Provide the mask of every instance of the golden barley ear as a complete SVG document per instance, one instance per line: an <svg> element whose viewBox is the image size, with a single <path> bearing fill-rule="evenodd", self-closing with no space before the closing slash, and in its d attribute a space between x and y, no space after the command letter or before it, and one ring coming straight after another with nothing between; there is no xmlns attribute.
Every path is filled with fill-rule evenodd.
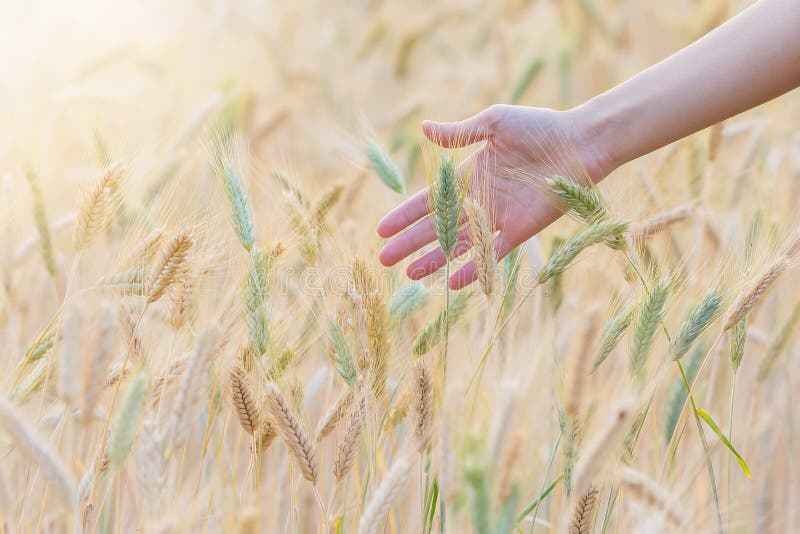
<svg viewBox="0 0 800 534"><path fill-rule="evenodd" d="M299 466L303 477L314 485L317 481L318 471L318 465L313 444L301 422L288 405L277 386L273 383L268 383L266 387L266 400L269 411L272 418L272 422L288 448L290 453Z"/></svg>
<svg viewBox="0 0 800 534"><path fill-rule="evenodd" d="M119 163L112 163L106 169L101 179L95 184L84 191L79 207L73 239L73 244L76 251L81 251L91 246L93 240L109 222L112 211L112 205L113 201L112 194L118 183L123 169Z"/></svg>
<svg viewBox="0 0 800 534"><path fill-rule="evenodd" d="M350 470L355 460L358 450L361 435L363 415L366 409L366 397L362 397L361 401L357 405L352 408L349 421L346 428L343 436L337 444L335 457L333 474L337 482L341 482Z"/></svg>
<svg viewBox="0 0 800 534"><path fill-rule="evenodd" d="M334 404L325 414L319 422L315 434L315 441L320 442L335 429L339 422L346 416L349 411L354 399L353 391L346 387L340 394Z"/></svg>
<svg viewBox="0 0 800 534"><path fill-rule="evenodd" d="M151 303L159 300L170 286L181 278L184 273L190 249L192 248L193 242L189 231L181 231L163 248L160 256L153 270L148 292L147 302Z"/></svg>
<svg viewBox="0 0 800 534"><path fill-rule="evenodd" d="M243 429L249 434L253 435L259 427L260 419L260 414L258 405L253 395L246 372L240 366L236 365L232 370L229 377L229 388L231 396L231 401L240 423Z"/></svg>
<svg viewBox="0 0 800 534"><path fill-rule="evenodd" d="M575 507L569 526L569 534L590 534L592 523L592 519L596 505L598 494L597 488L591 486L581 497Z"/></svg>
<svg viewBox="0 0 800 534"><path fill-rule="evenodd" d="M414 391L413 396L414 418L414 433L418 450L421 454L427 448L430 443L432 433L433 421L433 382L430 370L425 361L418 361L414 366Z"/></svg>
<svg viewBox="0 0 800 534"><path fill-rule="evenodd" d="M490 218L486 210L475 201L468 199L463 204L469 219L473 249L473 259L481 288L487 297L491 297L495 292L498 273L496 252L494 242L494 232Z"/></svg>

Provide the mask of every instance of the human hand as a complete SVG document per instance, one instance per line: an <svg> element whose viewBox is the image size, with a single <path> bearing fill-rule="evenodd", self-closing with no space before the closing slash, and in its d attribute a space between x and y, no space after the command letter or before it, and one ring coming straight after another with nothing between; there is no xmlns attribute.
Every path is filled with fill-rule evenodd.
<svg viewBox="0 0 800 534"><path fill-rule="evenodd" d="M481 201L490 216L494 228L499 231L495 244L498 260L556 220L563 213L551 196L541 187L541 181L557 174L577 180L591 179L597 183L613 169L609 156L588 133L580 116L574 111L561 112L548 109L505 105L495 105L468 119L450 123L423 122L423 131L430 140L445 148L461 147L484 141L484 145L459 165L459 178L469 180L468 195ZM379 260L386 266L392 266L435 240L436 236L428 200L428 188L424 188L389 213L378 223L377 232L381 237L388 238L400 234L381 250ZM407 268L408 277L417 281L437 271L446 264L445 255L439 247L413 261ZM449 283L452 289L460 289L474 282L478 276L471 260L451 276ZM466 253L472 246L469 227L461 228L452 259Z"/></svg>

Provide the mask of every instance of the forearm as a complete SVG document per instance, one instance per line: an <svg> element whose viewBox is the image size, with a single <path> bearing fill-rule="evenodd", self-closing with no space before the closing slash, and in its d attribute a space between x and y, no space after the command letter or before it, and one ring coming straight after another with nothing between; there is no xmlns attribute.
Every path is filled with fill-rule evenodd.
<svg viewBox="0 0 800 534"><path fill-rule="evenodd" d="M602 145L603 156L608 162L609 170L702 129L767 101L800 86L800 0L762 0L694 43L618 86L571 111L585 135Z"/></svg>

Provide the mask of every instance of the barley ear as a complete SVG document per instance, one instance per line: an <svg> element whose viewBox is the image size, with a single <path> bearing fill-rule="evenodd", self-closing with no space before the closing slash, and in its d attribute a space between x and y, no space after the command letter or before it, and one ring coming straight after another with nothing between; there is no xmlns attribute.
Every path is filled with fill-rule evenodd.
<svg viewBox="0 0 800 534"><path fill-rule="evenodd" d="M494 233L490 219L484 208L474 201L467 199L464 204L470 223L472 241L474 253L473 259L481 288L486 296L492 296L495 291L496 281L498 273L497 262L494 240Z"/></svg>
<svg viewBox="0 0 800 534"><path fill-rule="evenodd" d="M153 270L148 292L148 303L154 302L160 299L168 288L182 276L188 260L188 255L193 243L189 231L180 231L162 250L161 255Z"/></svg>
<svg viewBox="0 0 800 534"><path fill-rule="evenodd" d="M433 383L430 370L425 361L417 361L414 366L414 391L413 396L414 418L414 432L417 445L417 449L421 454L428 446L431 439L433 423Z"/></svg>
<svg viewBox="0 0 800 534"><path fill-rule="evenodd" d="M743 317L751 310L764 294L786 270L789 265L789 258L785 256L779 259L762 272L763 273L741 292L733 303L729 308L725 316L723 331L725 332L729 330Z"/></svg>
<svg viewBox="0 0 800 534"><path fill-rule="evenodd" d="M392 505L406 484L411 471L411 461L407 455L402 455L394 461L389 471L378 487L371 499L365 505L359 521L358 534L379 534L383 529L383 523Z"/></svg>
<svg viewBox="0 0 800 534"><path fill-rule="evenodd" d="M646 371L646 359L661 319L668 292L668 286L660 284L650 290L642 305L635 323L631 338L629 361L630 372L631 376L637 384L642 385Z"/></svg>
<svg viewBox="0 0 800 534"><path fill-rule="evenodd" d="M686 354L693 344L717 316L722 302L722 297L715 289L703 297L689 313L675 334L670 345L670 355L673 360L679 360Z"/></svg>
<svg viewBox="0 0 800 534"><path fill-rule="evenodd" d="M318 473L318 467L313 444L300 421L286 402L277 386L273 383L268 383L266 387L266 400L274 425L288 448L290 453L299 466L303 477L311 483L316 484Z"/></svg>
<svg viewBox="0 0 800 534"><path fill-rule="evenodd" d="M129 385L122 402L119 414L109 437L106 452L112 466L119 467L129 454L138 431L140 419L143 413L149 387L149 379L146 373L142 372L134 377Z"/></svg>
<svg viewBox="0 0 800 534"><path fill-rule="evenodd" d="M362 414L365 410L365 400L363 397L359 405L353 407L350 414L350 418L342 438L337 444L333 473L337 482L341 482L350 470L355 460L362 428Z"/></svg>
<svg viewBox="0 0 800 534"><path fill-rule="evenodd" d="M456 244L461 208L461 196L457 181L455 164L451 157L442 157L440 164L438 176L431 188L431 196L434 214L434 224L437 238L445 257L449 258L453 252Z"/></svg>
<svg viewBox="0 0 800 534"><path fill-rule="evenodd" d="M320 442L335 429L340 420L345 417L353 404L354 396L352 390L345 388L338 397L334 404L325 414L318 424L315 434L315 441Z"/></svg>
<svg viewBox="0 0 800 534"><path fill-rule="evenodd" d="M84 191L79 208L73 239L73 244L76 251L83 250L91 246L93 240L103 229L110 220L112 197L113 192L119 180L122 168L119 164L113 163L107 167L102 178L95 184Z"/></svg>
<svg viewBox="0 0 800 534"><path fill-rule="evenodd" d="M598 495L598 490L592 485L581 497L575 507L569 526L569 534L589 534L591 531L593 517Z"/></svg>
<svg viewBox="0 0 800 534"><path fill-rule="evenodd" d="M65 464L45 441L39 437L23 415L16 408L4 401L0 401L0 425L12 438L22 452L38 465L44 476L64 501L71 506L74 502L76 497L76 485Z"/></svg>
<svg viewBox="0 0 800 534"><path fill-rule="evenodd" d="M375 140L369 139L366 144L366 152L369 159L378 176L385 185L395 192L401 194L405 192L405 181L401 172L389 156Z"/></svg>
<svg viewBox="0 0 800 534"><path fill-rule="evenodd" d="M35 174L31 170L27 170L25 174L31 190L33 205L33 212L34 220L39 238L39 246L45 267L48 272L51 276L55 276L56 272L56 264L49 225L45 207L38 180Z"/></svg>
<svg viewBox="0 0 800 534"><path fill-rule="evenodd" d="M231 401L241 426L249 434L253 435L259 427L260 421L260 415L258 405L253 395L247 375L243 368L238 365L236 365L231 372L229 378L229 388L231 396Z"/></svg>

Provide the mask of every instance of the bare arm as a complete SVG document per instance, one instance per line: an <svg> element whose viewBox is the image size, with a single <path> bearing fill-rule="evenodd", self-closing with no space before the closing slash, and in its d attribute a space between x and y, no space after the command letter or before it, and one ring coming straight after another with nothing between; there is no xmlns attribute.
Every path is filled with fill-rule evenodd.
<svg viewBox="0 0 800 534"><path fill-rule="evenodd" d="M560 217L561 211L542 190L519 178L521 168L532 179L548 178L554 174L579 178L586 172L595 182L603 179L616 167L800 86L800 0L762 0L696 42L618 86L567 112L521 106L495 105L468 119L448 123L424 122L422 131L434 142L447 148L485 142L463 165L476 169L471 179L489 192L493 227L501 231L495 243L498 257L502 257ZM377 226L379 236L394 239L381 250L380 261L391 266L436 240L425 189L388 213ZM412 262L406 271L414 279L426 277L446 264L442 249L435 249ZM475 281L477 274L471 261L450 277L450 286L458 289ZM463 231L453 257L467 252L471 246L469 234ZM547 149L565 141L574 151L569 158Z"/></svg>
<svg viewBox="0 0 800 534"><path fill-rule="evenodd" d="M615 167L774 98L800 86L800 0L761 0L697 41L625 82L573 110L584 134L602 140L610 167Z"/></svg>

